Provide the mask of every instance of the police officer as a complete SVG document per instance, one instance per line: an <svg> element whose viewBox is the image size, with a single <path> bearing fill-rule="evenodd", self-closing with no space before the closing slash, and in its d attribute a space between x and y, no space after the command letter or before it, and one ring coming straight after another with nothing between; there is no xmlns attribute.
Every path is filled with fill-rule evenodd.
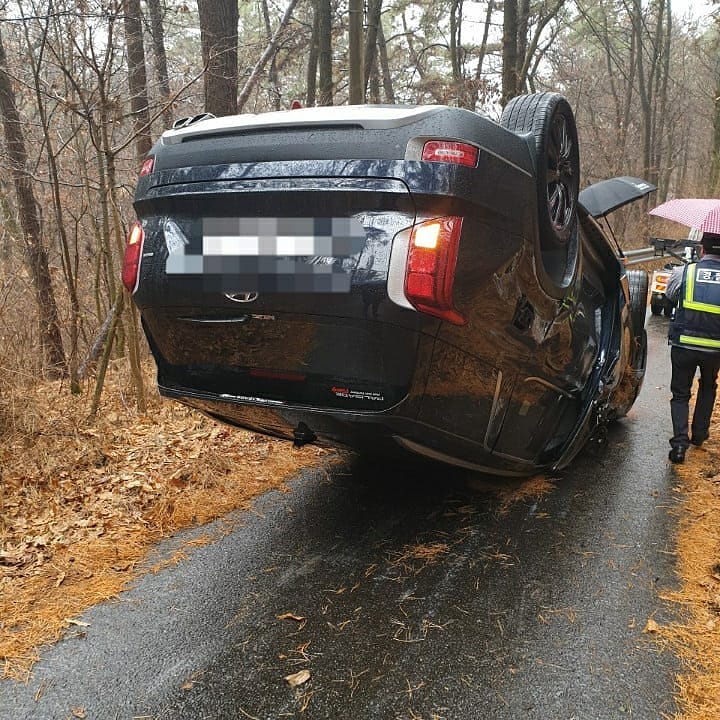
<svg viewBox="0 0 720 720"><path fill-rule="evenodd" d="M709 435L710 420L716 396L717 378L720 367L720 234L704 233L701 240L701 260L676 268L668 283L666 297L677 306L669 330L669 343L671 347L671 415L673 427L669 460L674 463L683 463L688 445L701 446ZM697 369L701 372L692 423L692 436L689 435L689 403L692 385Z"/></svg>

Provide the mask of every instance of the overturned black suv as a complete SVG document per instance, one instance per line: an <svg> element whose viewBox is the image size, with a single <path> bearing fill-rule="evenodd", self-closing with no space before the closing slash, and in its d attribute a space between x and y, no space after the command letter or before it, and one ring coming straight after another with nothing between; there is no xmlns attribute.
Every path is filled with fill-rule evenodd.
<svg viewBox="0 0 720 720"><path fill-rule="evenodd" d="M571 108L561 95L545 93L517 97L506 106L499 124L477 114L452 107L355 106L314 108L218 118L204 115L181 120L156 143L143 165L134 201L138 218L128 238L123 278L136 303L157 366L160 392L228 423L303 443L337 444L375 452L397 446L434 459L494 474L522 475L567 465L599 424L626 414L639 392L645 370L647 274L626 270L596 219L612 207L588 212L579 198L578 137Z"/></svg>

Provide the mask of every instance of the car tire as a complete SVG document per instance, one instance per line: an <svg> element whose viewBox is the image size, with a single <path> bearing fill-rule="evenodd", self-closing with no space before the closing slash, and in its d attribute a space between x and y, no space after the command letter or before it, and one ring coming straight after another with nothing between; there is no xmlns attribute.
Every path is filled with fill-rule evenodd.
<svg viewBox="0 0 720 720"><path fill-rule="evenodd" d="M633 335L639 345L644 334L649 282L647 272L640 270L628 270L627 277L629 293L629 306L631 318Z"/></svg>
<svg viewBox="0 0 720 720"><path fill-rule="evenodd" d="M503 110L500 125L516 133L526 135L534 156L536 175L538 212L538 244L536 250L536 265L540 282L544 289L555 297L562 296L574 280L579 259L579 244L577 218L580 166L577 128L572 110L567 100L558 93L540 93L518 96L510 100Z"/></svg>
<svg viewBox="0 0 720 720"><path fill-rule="evenodd" d="M657 316L661 315L664 309L663 304L654 300L651 300L650 307L652 315Z"/></svg>
<svg viewBox="0 0 720 720"><path fill-rule="evenodd" d="M635 352L635 356L631 365L627 368L623 385L626 392L615 392L612 399L610 412L607 417L608 422L614 422L626 416L636 400L642 387L647 365L648 343L646 330L642 330Z"/></svg>

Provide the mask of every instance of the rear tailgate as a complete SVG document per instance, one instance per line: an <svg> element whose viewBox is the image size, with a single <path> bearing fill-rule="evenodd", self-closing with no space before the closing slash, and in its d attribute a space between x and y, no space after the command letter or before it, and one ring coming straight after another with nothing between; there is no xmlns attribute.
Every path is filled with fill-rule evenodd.
<svg viewBox="0 0 720 720"><path fill-rule="evenodd" d="M262 177L226 180L194 178L193 183L174 182L181 174L169 170L138 206L145 236L138 289L135 296L158 365L160 386L186 394L221 396L230 401L275 401L354 410L381 410L398 403L407 393L414 372L419 323L437 324L390 302L387 295L388 268L395 235L413 224L415 213L410 194L402 181L382 178L288 177L288 163L276 169L286 177L270 177L265 163Z"/></svg>

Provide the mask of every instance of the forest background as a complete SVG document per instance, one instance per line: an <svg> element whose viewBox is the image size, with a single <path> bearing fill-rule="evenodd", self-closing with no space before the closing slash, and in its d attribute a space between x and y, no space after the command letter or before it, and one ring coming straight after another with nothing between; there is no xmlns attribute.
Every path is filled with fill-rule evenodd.
<svg viewBox="0 0 720 720"><path fill-rule="evenodd" d="M576 114L580 135L583 186L614 175L641 176L658 185L655 202L674 196L716 196L720 193L720 4L715 0L693 14L671 0L486 0L196 0L17 0L0 9L0 118L3 124L0 185L0 434L13 422L7 389L61 377L69 393L88 387L88 413L96 414L107 365L119 359L129 364L133 401L142 414L146 401L141 363L147 353L135 310L126 299L120 277L125 234L133 218L132 199L136 176L152 144L175 119L207 111L217 115L289 108L295 100L304 106L353 103L445 103L499 117L503 105L516 94L550 89L566 94ZM621 215L619 236L634 237L625 247L644 244L644 208Z"/></svg>

